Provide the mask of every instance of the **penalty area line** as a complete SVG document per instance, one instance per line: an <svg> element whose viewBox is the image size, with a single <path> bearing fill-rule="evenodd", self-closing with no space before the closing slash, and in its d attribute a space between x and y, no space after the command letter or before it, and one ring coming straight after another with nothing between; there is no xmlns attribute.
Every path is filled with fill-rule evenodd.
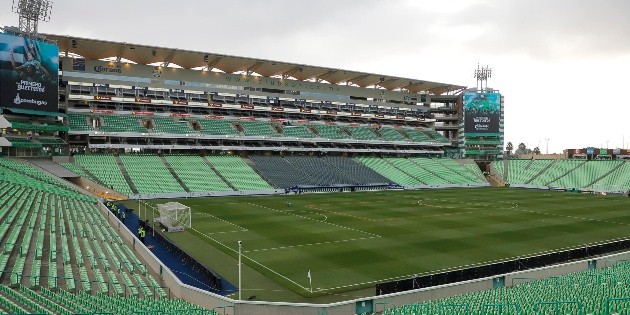
<svg viewBox="0 0 630 315"><path fill-rule="evenodd" d="M257 249L245 251L246 253L252 252L269 251L274 250L278 250L294 248L309 246L313 246L338 243L358 241L364 240L375 239L380 238L378 237L373 236L371 237L357 238L340 240L321 242L294 245L286 246L282 246L269 248Z"/></svg>

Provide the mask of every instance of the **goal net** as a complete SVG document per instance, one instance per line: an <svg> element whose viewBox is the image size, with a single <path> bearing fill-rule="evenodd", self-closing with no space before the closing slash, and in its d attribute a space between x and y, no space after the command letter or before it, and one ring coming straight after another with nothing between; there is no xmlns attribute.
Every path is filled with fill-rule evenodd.
<svg viewBox="0 0 630 315"><path fill-rule="evenodd" d="M160 222L163 226L165 226L168 232L175 232L182 231L186 228L191 228L191 209L187 206L177 202L169 202L164 204L157 204L159 215L159 217L155 219L156 222Z"/></svg>

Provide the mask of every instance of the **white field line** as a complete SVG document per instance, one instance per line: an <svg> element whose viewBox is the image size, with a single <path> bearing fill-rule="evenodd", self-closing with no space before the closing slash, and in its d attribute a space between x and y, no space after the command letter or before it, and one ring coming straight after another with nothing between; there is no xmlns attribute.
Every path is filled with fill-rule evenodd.
<svg viewBox="0 0 630 315"><path fill-rule="evenodd" d="M245 255L242 255L242 257L258 265L274 274L275 274L280 277L297 286L306 291L310 291L310 289L303 286L290 279L283 275L256 261L250 258ZM191 229L220 245L237 254L238 254L238 250L233 249L230 247L222 243L208 235L203 233L198 230L194 228Z"/></svg>
<svg viewBox="0 0 630 315"><path fill-rule="evenodd" d="M515 256L507 258L488 261L480 263L476 263L453 267L417 274L412 274L401 276L391 277L383 279L370 281L362 282L340 286L325 288L321 288L317 287L313 292L326 292L332 290L348 288L380 283L396 280L407 279L412 277L423 276L429 274L440 273L448 271L490 264L497 262L511 260L522 256ZM513 202L501 201L503 203L510 204L513 206L507 209L518 211L529 212L541 214L553 215L563 217L572 217L570 216L564 216L556 214L547 213L528 210L520 209L518 204ZM614 222L610 222L602 220L574 217L585 220L598 221L607 223L611 223L623 225L630 225L628 224ZM552 251L540 251L527 256L530 257L550 252ZM452 200L444 200L442 201L452 202ZM557 249L553 251L564 250L565 249Z"/></svg>
<svg viewBox="0 0 630 315"><path fill-rule="evenodd" d="M305 216L297 214L292 213L288 211L285 211L272 208L252 203L248 202L245 203L247 204L258 207L282 213L287 214L316 222L326 224L340 228L357 232L369 235L375 237L381 238L382 236L372 233L352 228L328 222L318 220Z"/></svg>
<svg viewBox="0 0 630 315"><path fill-rule="evenodd" d="M311 205L310 204L305 206L307 208L321 211L336 214L342 216L344 216L358 219L363 220L375 222L381 222L381 220L378 220L367 218L362 217L349 214L338 212L332 210L328 210L316 207L317 206Z"/></svg>
<svg viewBox="0 0 630 315"><path fill-rule="evenodd" d="M196 214L204 214L207 216L209 216L215 219L223 222L236 227L242 230L243 231L247 231L249 230L236 224L220 218L210 214L203 212L199 212Z"/></svg>
<svg viewBox="0 0 630 315"><path fill-rule="evenodd" d="M216 232L206 233L208 235L215 235L219 234L234 233L243 232L247 232L250 230L244 229L243 230L239 230L227 231Z"/></svg>
<svg viewBox="0 0 630 315"><path fill-rule="evenodd" d="M365 240L374 239L379 238L377 237L374 236L370 237L358 238L339 240L322 242L303 244L284 246L269 248L257 249L245 251L243 252L258 252L263 251L278 250L294 248L309 246L314 246L328 244L340 243Z"/></svg>
<svg viewBox="0 0 630 315"><path fill-rule="evenodd" d="M288 212L305 213L315 214L323 217L324 219L319 222L323 222L327 221L328 217L324 214L319 213L317 212L305 210L287 210L284 212L290 213Z"/></svg>

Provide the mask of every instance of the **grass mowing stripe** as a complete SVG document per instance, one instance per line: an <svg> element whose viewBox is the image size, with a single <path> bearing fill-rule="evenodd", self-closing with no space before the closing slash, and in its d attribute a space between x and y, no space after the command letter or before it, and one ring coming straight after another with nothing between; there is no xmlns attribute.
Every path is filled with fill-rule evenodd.
<svg viewBox="0 0 630 315"><path fill-rule="evenodd" d="M519 189L472 188L408 191L369 192L268 196L227 197L177 200L196 210L201 209L212 216L246 229L243 233L230 232L234 227L218 220L211 222L193 220L193 227L207 236L188 230L199 238L211 236L214 240L205 243L219 248L225 246L233 255L237 240L242 240L247 246L247 263L258 271L262 274L300 295L309 297L306 271L311 269L313 273L313 286L321 297L342 293L351 295L355 292L370 292L369 288L375 283L408 277L417 274L427 274L567 248L624 237L626 233L622 227L630 224L630 199L626 198ZM276 295L271 291L267 294L261 293L261 298L273 301ZM257 283L255 287L264 288L266 283ZM305 301L300 298L283 301ZM204 255L203 251L197 250L197 255Z"/></svg>

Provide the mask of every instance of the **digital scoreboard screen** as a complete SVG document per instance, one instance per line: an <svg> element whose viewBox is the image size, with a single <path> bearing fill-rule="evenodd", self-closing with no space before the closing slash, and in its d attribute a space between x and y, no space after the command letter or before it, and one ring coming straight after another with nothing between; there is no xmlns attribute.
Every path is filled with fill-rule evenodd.
<svg viewBox="0 0 630 315"><path fill-rule="evenodd" d="M465 93L463 97L464 121L464 129L466 133L499 133L500 127L501 110L500 93Z"/></svg>

